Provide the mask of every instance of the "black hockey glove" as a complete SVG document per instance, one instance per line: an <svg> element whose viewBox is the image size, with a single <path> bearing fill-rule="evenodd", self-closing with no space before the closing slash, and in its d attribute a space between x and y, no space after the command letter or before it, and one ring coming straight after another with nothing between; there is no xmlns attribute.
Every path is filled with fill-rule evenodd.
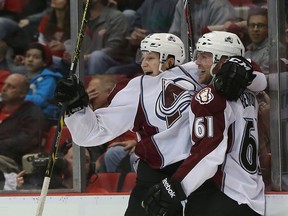
<svg viewBox="0 0 288 216"><path fill-rule="evenodd" d="M66 109L67 114L72 114L88 106L89 100L89 98L87 92L86 92L83 84L75 75L71 75L71 76L64 78L60 79L57 84L55 92L55 98L58 103L60 105L66 102L67 104L67 111Z"/></svg>
<svg viewBox="0 0 288 216"><path fill-rule="evenodd" d="M225 96L227 100L236 101L246 88L247 86L251 84L256 75L253 74L253 66L248 60L241 56L232 56L223 64L221 68L216 75L213 84L215 88L221 95Z"/></svg>
<svg viewBox="0 0 288 216"><path fill-rule="evenodd" d="M156 185L149 189L148 193L142 203L142 205L145 210L147 215L152 216L160 216L167 215L169 211L169 214L173 213L171 212L176 212L182 209L181 202L181 201L186 199L186 196L180 184L180 182L173 182L167 178L166 178L162 180L162 182Z"/></svg>

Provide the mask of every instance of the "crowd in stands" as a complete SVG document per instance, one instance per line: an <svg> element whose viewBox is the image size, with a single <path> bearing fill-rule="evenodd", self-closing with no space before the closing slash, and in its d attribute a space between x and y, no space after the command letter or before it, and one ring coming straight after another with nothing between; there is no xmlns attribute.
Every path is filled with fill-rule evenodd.
<svg viewBox="0 0 288 216"><path fill-rule="evenodd" d="M54 93L57 82L60 78L68 75L72 57L71 43L70 10L70 4L72 0L5 0L3 5L0 5L0 88L1 92L0 113L0 189L9 190L24 188L39 189L40 185L30 184L25 185L26 174L23 170L22 157L27 154L38 153L42 151L43 137L47 136L51 127L57 124L61 107L57 106L54 100ZM186 46L189 40L196 43L199 37L205 33L216 30L225 31L235 33L242 39L246 49L245 57L253 60L265 74L269 74L268 18L267 11L267 0L201 0L189 1L189 17L185 17L183 0L92 0L89 10L89 15L81 53L84 57L85 69L84 74L85 84L89 97L89 101L93 110L108 106L109 102L109 94L116 84L143 74L139 61L139 49L141 40L151 33L170 32L180 37ZM133 164L138 159L134 152L134 147L137 142L136 134L129 131L99 147L86 148L86 173L89 178L95 172L134 172ZM259 114L260 121L259 125L263 171L266 185L270 185L270 125L269 114L270 100L267 92L262 92L259 96L260 107ZM65 163L60 165L59 181L52 184L52 188L72 188L72 162L73 154L70 143L60 151L59 157L64 159ZM240 16L234 8L248 6L247 16ZM191 36L187 37L187 25L191 22Z"/></svg>

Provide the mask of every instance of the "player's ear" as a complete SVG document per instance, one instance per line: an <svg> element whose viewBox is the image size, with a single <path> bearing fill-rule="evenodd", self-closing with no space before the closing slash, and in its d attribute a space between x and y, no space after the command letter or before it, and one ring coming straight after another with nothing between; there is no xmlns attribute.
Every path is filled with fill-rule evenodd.
<svg viewBox="0 0 288 216"><path fill-rule="evenodd" d="M166 61L168 69L173 68L175 65L175 58L171 56L169 57L168 57Z"/></svg>

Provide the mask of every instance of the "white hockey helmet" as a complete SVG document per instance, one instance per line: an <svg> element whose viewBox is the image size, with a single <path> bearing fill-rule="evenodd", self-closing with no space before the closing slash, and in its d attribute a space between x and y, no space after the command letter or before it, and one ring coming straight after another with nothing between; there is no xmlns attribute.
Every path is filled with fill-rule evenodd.
<svg viewBox="0 0 288 216"><path fill-rule="evenodd" d="M214 64L218 62L220 60L221 56L225 56L229 57L234 55L243 56L245 51L244 45L242 43L240 39L236 34L224 31L214 31L205 34L200 38L199 39L196 45L196 53L199 52L209 52L213 54L213 62Z"/></svg>
<svg viewBox="0 0 288 216"><path fill-rule="evenodd" d="M162 65L166 60L169 55L171 55L175 57L175 66L180 65L184 62L185 58L185 54L184 45L180 38L173 34L167 33L156 33L146 36L141 42L141 51L156 52L160 54L160 65Z"/></svg>

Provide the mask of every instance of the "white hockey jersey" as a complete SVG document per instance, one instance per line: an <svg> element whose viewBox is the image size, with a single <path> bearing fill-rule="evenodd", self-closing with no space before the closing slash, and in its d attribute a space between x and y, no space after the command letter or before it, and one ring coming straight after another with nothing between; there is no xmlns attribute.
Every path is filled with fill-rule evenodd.
<svg viewBox="0 0 288 216"><path fill-rule="evenodd" d="M131 80L121 89L116 87L110 95L114 95L109 106L105 108L97 109L94 113L89 107L70 116L65 118L65 122L71 133L73 141L80 146L94 146L103 144L122 134L128 130L132 130L139 133L139 141L135 150L136 154L153 168L161 168L187 158L190 153L191 144L189 125L189 114L188 110L191 102L191 97L195 92L203 87L197 82L198 78L198 70L196 65L191 62L181 67L177 67L170 70L166 71L155 77L145 75L137 77Z"/></svg>
<svg viewBox="0 0 288 216"><path fill-rule="evenodd" d="M198 66L193 62L189 62L183 65L164 72L155 77L147 76L146 75L137 77L131 80L122 88L116 86L111 94L113 97L109 106L105 108L98 109L94 112L88 107L70 116L65 116L65 122L72 136L73 141L78 145L83 146L95 146L103 144L111 140L129 130L132 130L139 133L139 142L136 147L135 153L153 168L161 168L184 159L190 154L191 143L188 119L189 114L187 108L191 102L191 95L203 87L198 82ZM250 87L254 91L261 91L265 89L267 85L265 75L258 73Z"/></svg>
<svg viewBox="0 0 288 216"><path fill-rule="evenodd" d="M192 134L192 143L191 154L184 162L173 176L172 179L180 181L187 196L194 191L207 180L211 178L225 194L240 204L244 203L248 205L255 211L262 215L264 214L265 205L264 190L264 185L259 166L258 149L258 131L257 127L258 105L255 94L248 90L244 92L236 102L228 101L217 93L212 86L207 86L194 96L191 103L190 116L190 126Z"/></svg>

